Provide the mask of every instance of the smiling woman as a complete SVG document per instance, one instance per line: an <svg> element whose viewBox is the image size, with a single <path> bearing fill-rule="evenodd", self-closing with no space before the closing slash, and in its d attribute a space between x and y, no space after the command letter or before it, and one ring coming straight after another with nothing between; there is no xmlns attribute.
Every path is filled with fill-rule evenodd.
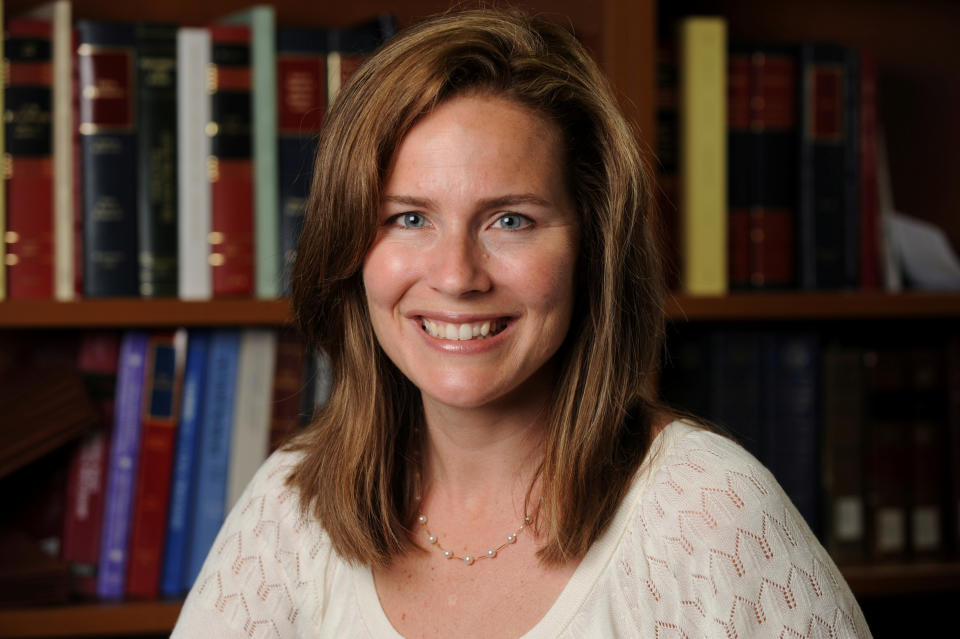
<svg viewBox="0 0 960 639"><path fill-rule="evenodd" d="M293 304L299 327L310 342L328 351L336 374L332 395L306 432L267 461L227 520L184 607L174 637L564 637L743 636L868 636L861 612L838 571L771 475L737 444L694 422L679 419L652 397L649 380L656 368L664 331L660 262L648 217L650 189L637 144L601 74L573 36L557 25L518 13L480 10L445 14L416 25L388 43L354 75L334 104L319 142L313 186L293 279Z"/></svg>

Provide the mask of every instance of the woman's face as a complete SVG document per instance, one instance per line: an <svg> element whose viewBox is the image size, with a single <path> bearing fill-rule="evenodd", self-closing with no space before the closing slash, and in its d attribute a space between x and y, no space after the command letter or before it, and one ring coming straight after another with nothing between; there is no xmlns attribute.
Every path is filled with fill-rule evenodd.
<svg viewBox="0 0 960 639"><path fill-rule="evenodd" d="M523 395L523 385L541 372L562 343L570 325L578 247L577 215L566 185L561 133L555 125L512 101L490 96L463 96L446 101L415 125L399 145L385 185L378 236L363 265L363 279L372 323L380 345L395 364L421 391L425 401L452 407L475 408Z"/></svg>

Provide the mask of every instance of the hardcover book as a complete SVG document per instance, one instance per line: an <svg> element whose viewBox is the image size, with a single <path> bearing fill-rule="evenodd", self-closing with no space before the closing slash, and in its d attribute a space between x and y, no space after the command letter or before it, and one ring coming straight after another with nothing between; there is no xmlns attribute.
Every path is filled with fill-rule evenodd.
<svg viewBox="0 0 960 639"><path fill-rule="evenodd" d="M78 53L80 92L80 130L82 152L84 243L84 294L88 297L138 296L137 222L136 101L136 40L134 24L79 21L77 25L79 42Z"/></svg>

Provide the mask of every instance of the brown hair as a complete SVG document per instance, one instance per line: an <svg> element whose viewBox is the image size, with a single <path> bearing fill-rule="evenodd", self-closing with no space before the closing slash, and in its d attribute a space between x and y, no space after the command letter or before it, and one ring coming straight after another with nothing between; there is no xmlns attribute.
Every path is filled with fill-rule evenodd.
<svg viewBox="0 0 960 639"><path fill-rule="evenodd" d="M384 45L349 81L333 106L319 140L313 184L292 281L292 301L296 322L310 344L324 348L336 373L330 400L292 446L305 454L287 481L299 489L304 511L318 518L339 554L347 560L382 566L405 549L414 514L413 485L420 443L415 434L423 418L419 392L396 368L377 344L368 316L360 272L365 257L374 240L386 171L405 133L437 104L465 92L481 92L516 101L558 125L565 138L570 189L579 216L581 251L574 314L566 340L558 355L557 395L548 415L544 456L539 472L543 499L537 523L545 541L539 552L542 561L553 563L582 555L609 523L649 447L651 420L656 408L647 379L657 367L664 331L662 270L648 217L650 186L635 135L619 111L606 79L573 35L555 23L516 12L480 9L441 14L412 27Z"/></svg>

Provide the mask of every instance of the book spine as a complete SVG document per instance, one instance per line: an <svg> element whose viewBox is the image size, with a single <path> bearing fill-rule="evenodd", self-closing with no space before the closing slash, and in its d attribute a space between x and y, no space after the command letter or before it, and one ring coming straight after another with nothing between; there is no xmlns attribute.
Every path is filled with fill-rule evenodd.
<svg viewBox="0 0 960 639"><path fill-rule="evenodd" d="M83 161L84 276L84 294L89 297L138 296L137 271L136 150L135 83L135 33L133 24L81 21L77 23L79 37L80 126Z"/></svg>
<svg viewBox="0 0 960 639"><path fill-rule="evenodd" d="M68 488L63 538L62 558L71 564L74 593L86 597L94 597L96 593L96 570L99 559L111 425L113 421L120 335L113 332L88 332L81 335L78 353L77 368L83 375L88 394L97 406L102 419L98 427L90 431L75 448L70 461Z"/></svg>
<svg viewBox="0 0 960 639"><path fill-rule="evenodd" d="M819 480L820 476L820 441L818 395L819 345L816 335L805 333L779 333L768 338L764 355L767 361L763 393L764 412L763 425L763 459L813 531L818 534L820 530Z"/></svg>
<svg viewBox="0 0 960 639"><path fill-rule="evenodd" d="M948 458L947 465L949 476L947 481L948 489L947 528L948 544L952 557L960 557L960 334L954 334L949 338L946 351L947 408Z"/></svg>
<svg viewBox="0 0 960 639"><path fill-rule="evenodd" d="M4 238L0 238L0 303L8 298L7 276L7 259L6 242ZM6 234L8 220L7 215L7 197L6 178L4 174L4 179L0 180L0 233ZM0 148L6 153L7 146L5 126L0 126ZM6 113L5 90L0 92L0 112ZM2 10L0 13L0 33L6 33L6 26Z"/></svg>
<svg viewBox="0 0 960 639"><path fill-rule="evenodd" d="M251 296L254 292L254 245L253 230L254 202L251 131L251 84L249 30L244 26L210 26L212 70L209 76L212 119L209 132L212 146L208 172L211 187L212 229L210 236L210 263L212 268L213 297Z"/></svg>
<svg viewBox="0 0 960 639"><path fill-rule="evenodd" d="M385 13L372 19L343 28L327 30L329 56L327 70L328 103L332 103L342 87L376 48L396 32L395 20L391 14Z"/></svg>
<svg viewBox="0 0 960 639"><path fill-rule="evenodd" d="M947 402L945 363L940 350L926 347L914 347L909 353L911 408L911 449L913 454L909 526L910 530L911 560L940 560L946 555L945 532L945 512L944 503L947 496L945 466Z"/></svg>
<svg viewBox="0 0 960 639"><path fill-rule="evenodd" d="M866 459L867 463L865 489L868 512L868 543L871 559L878 561L900 561L906 558L908 549L908 517L912 456L904 453L911 450L909 381L905 354L900 348L868 351L865 360L868 391L867 404L867 428L870 435L866 442Z"/></svg>
<svg viewBox="0 0 960 639"><path fill-rule="evenodd" d="M98 575L97 592L101 598L118 599L124 596L127 564L129 535L141 434L140 411L148 337L145 332L131 331L123 336L119 358L114 423L111 441L99 569Z"/></svg>
<svg viewBox="0 0 960 639"><path fill-rule="evenodd" d="M142 408L142 432L136 491L131 531L127 584L127 594L133 597L154 598L158 595L172 471L187 335L182 329L172 334L164 333L151 336L148 346L147 361Z"/></svg>
<svg viewBox="0 0 960 639"><path fill-rule="evenodd" d="M761 409L763 364L761 334L719 330L709 335L709 350L710 418L728 429L745 448L757 457L761 458L763 447L762 413Z"/></svg>
<svg viewBox="0 0 960 639"><path fill-rule="evenodd" d="M263 329L244 329L241 335L233 421L228 469L226 510L230 509L239 499L246 486L268 456L269 440L272 388L276 360L277 346L275 331Z"/></svg>
<svg viewBox="0 0 960 639"><path fill-rule="evenodd" d="M871 54L861 54L860 60L859 91L860 106L859 131L859 195L860 217L860 288L867 290L879 290L881 286L881 266L880 257L881 235L879 225L879 187L877 169L877 130L878 124L877 101L877 78L876 61Z"/></svg>
<svg viewBox="0 0 960 639"><path fill-rule="evenodd" d="M277 351L272 396L272 408L269 437L269 452L275 451L292 435L299 429L301 393L304 382L304 344L292 331L281 331L277 339Z"/></svg>
<svg viewBox="0 0 960 639"><path fill-rule="evenodd" d="M798 269L800 287L806 289L826 289L851 288L858 286L859 248L859 207L857 201L859 182L857 175L858 151L856 123L857 61L855 52L837 45L806 43L800 46L800 65L802 81L800 96L800 111L803 123L799 154L798 227Z"/></svg>
<svg viewBox="0 0 960 639"><path fill-rule="evenodd" d="M178 290L180 298L190 300L203 300L212 298L211 267L209 263L209 237L211 229L210 187L207 177L207 162L211 152L207 128L211 121L209 95L207 90L211 48L210 35L206 29L181 27L177 34L177 134L178 260Z"/></svg>
<svg viewBox="0 0 960 639"><path fill-rule="evenodd" d="M181 597L191 585L186 582L187 556L189 548L188 534L195 487L197 454L200 438L209 343L209 334L204 331L192 331L190 335L184 376L180 418L172 475L170 501L160 591L165 598Z"/></svg>
<svg viewBox="0 0 960 639"><path fill-rule="evenodd" d="M679 198L678 153L678 78L676 45L672 40L658 43L657 58L657 86L656 141L658 168L657 213L659 217L658 222L664 254L666 285L672 291L680 286L681 253L680 248L680 223L677 205Z"/></svg>
<svg viewBox="0 0 960 639"><path fill-rule="evenodd" d="M76 299L75 246L74 235L75 223L74 200L74 116L73 112L74 82L73 62L74 42L71 2L67 0L56 0L53 4L52 27L53 100L52 111L53 117L54 207L54 265L55 273L54 292L57 300L68 301Z"/></svg>
<svg viewBox="0 0 960 639"><path fill-rule="evenodd" d="M85 254L84 243L85 225L83 212L84 208L83 146L82 141L83 137L80 131L81 114L80 79L80 60L78 55L71 55L72 87L72 119L72 139L73 161L72 183L73 191L73 222L74 296L78 298L82 297L85 289L84 280ZM71 30L72 38L72 53L78 50L80 35L74 26Z"/></svg>
<svg viewBox="0 0 960 639"><path fill-rule="evenodd" d="M797 126L796 107L796 59L793 50L770 48L734 48L730 55L729 118L730 287L742 289L787 288L795 284L795 238Z"/></svg>
<svg viewBox="0 0 960 639"><path fill-rule="evenodd" d="M727 74L726 51L726 24L723 19L694 17L681 20L679 36L680 99L680 167L681 189L680 205L682 232L682 285L685 292L697 295L722 295L728 291L727 245L728 241L726 123Z"/></svg>
<svg viewBox="0 0 960 639"><path fill-rule="evenodd" d="M209 350L205 396L203 402L202 432L197 466L196 493L191 521L190 546L187 575L187 583L192 584L200 570L225 516L228 470L232 424L240 343L240 332L229 330L219 330L212 333Z"/></svg>
<svg viewBox="0 0 960 639"><path fill-rule="evenodd" d="M284 28L277 31L277 85L279 196L279 237L281 256L280 274L283 294L290 293L290 276L304 219L307 198L309 193L317 136L323 124L327 101L326 60L326 35L322 30Z"/></svg>
<svg viewBox="0 0 960 639"><path fill-rule="evenodd" d="M137 28L137 109L139 137L137 147L138 190L137 201L139 243L139 292L142 297L175 297L177 293L177 130L176 89L177 85L176 42L177 27L157 24L138 24Z"/></svg>
<svg viewBox="0 0 960 639"><path fill-rule="evenodd" d="M5 230L7 278L10 299L53 298L54 271L53 266L53 174L51 113L52 104L51 27L48 21L14 20L9 23L4 44L4 60L8 70L5 85L6 116L5 121L6 145L5 179L7 196L7 226Z"/></svg>
<svg viewBox="0 0 960 639"><path fill-rule="evenodd" d="M865 397L863 354L857 349L831 345L825 349L823 357L823 428L822 479L824 499L823 517L825 546L835 561L841 564L854 564L864 561L866 547L863 460L865 447L863 426Z"/></svg>

